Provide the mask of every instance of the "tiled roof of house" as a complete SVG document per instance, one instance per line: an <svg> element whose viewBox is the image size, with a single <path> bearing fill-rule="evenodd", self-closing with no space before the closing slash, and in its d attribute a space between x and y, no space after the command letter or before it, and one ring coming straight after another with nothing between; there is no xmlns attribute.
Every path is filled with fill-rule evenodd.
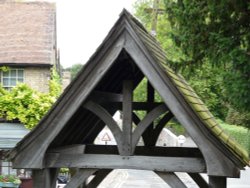
<svg viewBox="0 0 250 188"><path fill-rule="evenodd" d="M55 53L56 28L55 24L56 12L55 4L46 2L17 2L5 1L0 3L0 65L11 64L28 64L45 65L49 65L54 63Z"/></svg>

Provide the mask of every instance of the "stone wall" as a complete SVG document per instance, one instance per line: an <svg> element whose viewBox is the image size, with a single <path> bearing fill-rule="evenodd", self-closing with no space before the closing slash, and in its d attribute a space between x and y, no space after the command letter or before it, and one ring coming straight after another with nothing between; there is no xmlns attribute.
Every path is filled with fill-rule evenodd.
<svg viewBox="0 0 250 188"><path fill-rule="evenodd" d="M70 84L71 80L71 75L70 71L66 71L64 70L62 74L62 88L63 90Z"/></svg>
<svg viewBox="0 0 250 188"><path fill-rule="evenodd" d="M24 68L24 82L30 86L32 88L38 91L46 93L49 92L49 88L50 72L50 68L48 67L26 67L28 68Z"/></svg>

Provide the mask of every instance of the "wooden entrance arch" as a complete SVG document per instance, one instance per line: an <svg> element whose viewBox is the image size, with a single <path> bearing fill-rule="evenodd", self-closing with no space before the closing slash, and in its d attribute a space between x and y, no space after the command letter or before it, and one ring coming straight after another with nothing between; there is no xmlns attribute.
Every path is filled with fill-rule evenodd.
<svg viewBox="0 0 250 188"><path fill-rule="evenodd" d="M173 187L186 187L176 175L175 172L187 172L200 187L216 187L221 188L226 187L226 177L239 177L240 171L244 166L248 165L249 159L247 153L222 130L212 115L182 76L175 73L167 64L165 54L157 42L134 17L124 10L104 41L72 83L68 87L55 105L34 130L15 147L10 154L14 168L25 168L32 169L35 188L54 187L58 171L61 167L74 168L77 172L72 178L66 188L74 188L81 185L88 187L95 187L114 169L141 169L154 171ZM198 147L194 148L174 147L156 147L155 144L162 129L173 116L181 123ZM113 146L101 145L94 145L93 142L105 125L109 127L116 140L117 145ZM133 91L144 78L148 79L147 100L142 102L133 102ZM123 117L122 128L119 127L112 117L117 110L122 111ZM155 90L160 94L163 102L155 102L154 98ZM142 120L134 112L140 110L145 111L146 115ZM199 173L206 173L209 177L209 182L205 181ZM94 174L92 181L85 185L86 178ZM144 141L144 146L137 146L140 136ZM131 126L135 125L134 132ZM160 121L154 121L160 117Z"/></svg>

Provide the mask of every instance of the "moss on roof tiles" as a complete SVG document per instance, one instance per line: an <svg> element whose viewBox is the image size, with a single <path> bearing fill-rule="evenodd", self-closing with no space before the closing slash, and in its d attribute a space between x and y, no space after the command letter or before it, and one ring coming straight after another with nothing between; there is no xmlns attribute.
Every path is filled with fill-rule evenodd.
<svg viewBox="0 0 250 188"><path fill-rule="evenodd" d="M237 158L240 161L245 165L249 165L249 157L247 151L239 144L234 140L226 133L224 131L217 122L214 117L207 108L199 97L192 88L185 80L181 75L177 74L167 65L166 60L166 54L160 46L156 39L150 35L136 19L132 18L132 23L131 23L141 40L144 42L145 46L149 51L158 64L165 70L166 75L170 78L172 82L196 114L207 128L227 147Z"/></svg>

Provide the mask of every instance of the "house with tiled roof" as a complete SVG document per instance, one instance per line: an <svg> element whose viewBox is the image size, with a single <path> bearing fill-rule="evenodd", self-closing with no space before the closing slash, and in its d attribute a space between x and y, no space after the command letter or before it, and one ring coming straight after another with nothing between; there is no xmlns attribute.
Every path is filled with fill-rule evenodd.
<svg viewBox="0 0 250 188"><path fill-rule="evenodd" d="M59 62L57 56L56 31L56 8L55 3L41 2L38 1L30 2L10 0L0 1L0 67L7 67L7 69L0 69L0 82L4 89L10 89L20 83L25 83L35 90L45 93L49 92L49 81L51 77L51 70L52 66L59 67ZM7 122L1 120L0 125L0 174L16 173L11 167L11 163L3 158L3 154L8 150L14 147L29 131L20 123Z"/></svg>
<svg viewBox="0 0 250 188"><path fill-rule="evenodd" d="M32 88L41 92L48 92L49 88L50 71L52 66L57 64L56 27L56 8L54 3L42 2L30 2L8 1L1 1L0 4L0 67L4 66L9 67L9 71L0 71L0 81L3 87L7 89L14 87L18 83L22 82L26 83Z"/></svg>

